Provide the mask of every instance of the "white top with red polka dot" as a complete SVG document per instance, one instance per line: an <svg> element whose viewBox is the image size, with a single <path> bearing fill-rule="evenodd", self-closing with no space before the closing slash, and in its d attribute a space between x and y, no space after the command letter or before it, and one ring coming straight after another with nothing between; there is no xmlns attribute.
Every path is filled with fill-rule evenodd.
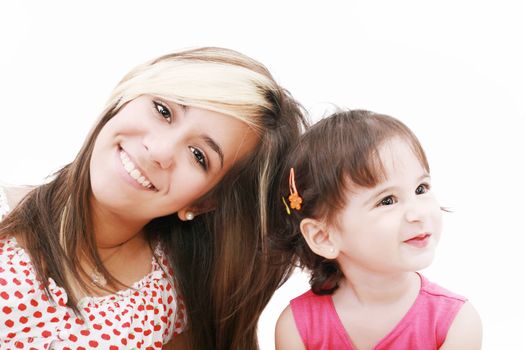
<svg viewBox="0 0 525 350"><path fill-rule="evenodd" d="M67 298L65 291L50 278L48 282L51 298L47 296L37 279L29 256L17 243L15 238L5 238L0 240L0 349L159 349L175 335L181 333L185 328L187 319L183 302L164 271L171 271L160 247L154 252L158 259L152 259L152 268L149 274L126 290L102 297L86 297L80 300L78 304L82 317L77 316L66 304ZM0 186L0 220L9 210L4 192ZM157 260L164 266L160 266Z"/></svg>

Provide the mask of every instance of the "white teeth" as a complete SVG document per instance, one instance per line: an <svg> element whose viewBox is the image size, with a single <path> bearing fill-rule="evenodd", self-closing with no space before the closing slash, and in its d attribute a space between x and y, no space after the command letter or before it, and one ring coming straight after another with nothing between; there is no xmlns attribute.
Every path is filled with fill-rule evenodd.
<svg viewBox="0 0 525 350"><path fill-rule="evenodd" d="M124 167L129 174L133 169L134 171L134 167L132 163L127 160L123 162L124 166Z"/></svg>
<svg viewBox="0 0 525 350"><path fill-rule="evenodd" d="M129 175L145 188L152 189L153 187L151 184L141 172L137 169L128 156L124 151L120 151L120 157L124 168L129 174Z"/></svg>
<svg viewBox="0 0 525 350"><path fill-rule="evenodd" d="M135 180L139 180L138 179L141 175L139 171L137 169L133 169L130 173L131 177L135 179Z"/></svg>

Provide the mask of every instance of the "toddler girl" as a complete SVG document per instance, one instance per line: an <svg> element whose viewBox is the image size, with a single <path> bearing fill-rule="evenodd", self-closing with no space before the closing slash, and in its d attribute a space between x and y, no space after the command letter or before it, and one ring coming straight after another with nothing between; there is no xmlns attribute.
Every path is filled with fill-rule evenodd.
<svg viewBox="0 0 525 350"><path fill-rule="evenodd" d="M336 113L309 129L288 156L285 169L291 169L281 180L280 189L284 204L281 227L273 237L276 245L288 254L288 258L311 271L311 290L292 300L278 320L276 331L276 349L463 349L479 349L481 345L481 321L473 306L465 299L429 281L417 271L430 265L441 233L441 209L431 189L429 166L424 152L415 135L402 123L394 118L366 111L356 110Z"/></svg>

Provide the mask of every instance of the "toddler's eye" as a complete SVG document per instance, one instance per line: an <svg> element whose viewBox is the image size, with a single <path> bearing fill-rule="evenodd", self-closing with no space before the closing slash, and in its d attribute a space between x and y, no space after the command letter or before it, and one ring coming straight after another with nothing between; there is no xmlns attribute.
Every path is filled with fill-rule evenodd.
<svg viewBox="0 0 525 350"><path fill-rule="evenodd" d="M172 118L170 110L166 106L159 102L154 101L153 103L156 110L160 116L170 123Z"/></svg>
<svg viewBox="0 0 525 350"><path fill-rule="evenodd" d="M386 206L395 204L396 200L395 200L394 196L391 195L384 198L379 202L378 206Z"/></svg>
<svg viewBox="0 0 525 350"><path fill-rule="evenodd" d="M421 184L416 188L415 193L418 195L423 194L429 191L430 187L430 185L428 184Z"/></svg>

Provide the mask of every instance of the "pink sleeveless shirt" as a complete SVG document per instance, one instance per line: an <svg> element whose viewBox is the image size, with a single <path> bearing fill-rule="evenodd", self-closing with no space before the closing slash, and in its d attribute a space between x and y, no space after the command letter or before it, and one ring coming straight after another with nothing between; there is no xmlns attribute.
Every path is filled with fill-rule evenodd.
<svg viewBox="0 0 525 350"><path fill-rule="evenodd" d="M390 350L394 349L405 350L423 350L438 349L444 342L449 328L456 315L466 300L465 298L454 294L429 281L421 275L421 286L420 291L414 303L399 323L375 346L373 350ZM330 295L319 296L310 291L294 299L290 303L296 326L306 348L313 350L355 349L336 312L332 299Z"/></svg>

